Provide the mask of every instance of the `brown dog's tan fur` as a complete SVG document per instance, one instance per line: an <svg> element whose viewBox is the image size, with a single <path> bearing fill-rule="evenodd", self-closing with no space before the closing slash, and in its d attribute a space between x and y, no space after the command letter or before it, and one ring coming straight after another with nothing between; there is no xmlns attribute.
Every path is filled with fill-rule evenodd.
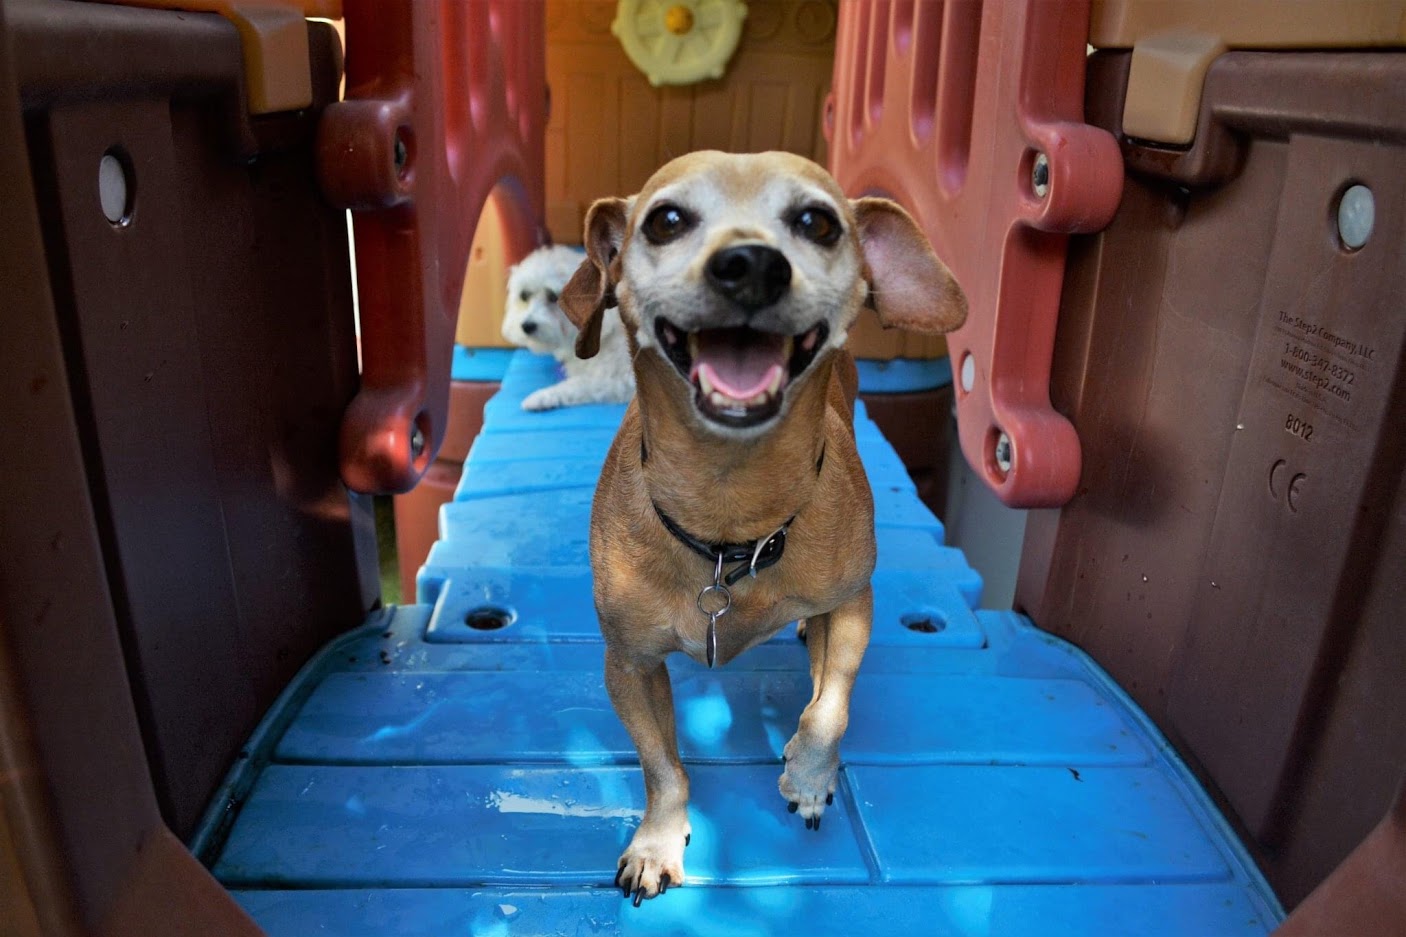
<svg viewBox="0 0 1406 937"><path fill-rule="evenodd" d="M749 542L765 536L794 516L781 562L732 587L732 606L718 623L717 656L721 665L795 621L805 619L814 692L786 754L780 792L816 828L835 785L839 741L847 726L849 693L870 633L875 545L872 496L855 444L852 422L857 376L847 351L828 346L788 389L782 413L759 434L723 433L698 414L691 387L651 340L645 319L661 301L661 288L701 297L692 252L704 257L738 240L760 241L788 251L795 266L795 292L837 297L825 310L837 346L863 304L874 304L884 321L941 332L959 325L966 311L962 295L905 212L884 200L848 201L820 166L787 154L740 156L697 152L666 165L633 200L607 199L593 205L585 227L588 258L562 294L562 306L581 330L580 354L591 353L600 312L618 301L631 340L638 390L602 469L592 517L591 550L596 605L607 647L605 675L608 691L639 752L647 790L647 812L620 863L620 883L641 898L683 881L683 848L690 834L687 814L688 780L678 754L666 655L679 651L703 661L708 621L696 606L700 589L712 581L710 564L675 539L660 522L655 504L695 537L707 542ZM663 251L631 242L655 192L691 199L702 219L695 246L667 273L650 259ZM807 193L834 209L844 228L843 243L818 256L814 245L794 244L761 208L777 187ZM679 283L642 283L644 271Z"/></svg>

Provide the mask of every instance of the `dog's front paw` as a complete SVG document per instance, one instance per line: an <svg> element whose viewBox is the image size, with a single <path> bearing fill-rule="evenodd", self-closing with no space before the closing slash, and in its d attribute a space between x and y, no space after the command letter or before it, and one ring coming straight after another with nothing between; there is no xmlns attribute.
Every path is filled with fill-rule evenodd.
<svg viewBox="0 0 1406 937"><path fill-rule="evenodd" d="M805 821L806 828L818 830L824 809L833 803L839 765L838 746L817 745L804 740L799 732L786 745L783 755L787 765L777 784L781 794L789 803L788 811L800 814Z"/></svg>
<svg viewBox="0 0 1406 937"><path fill-rule="evenodd" d="M524 410L531 411L544 411L559 408L563 404L553 386L536 390L527 396L523 401L521 405Z"/></svg>
<svg viewBox="0 0 1406 937"><path fill-rule="evenodd" d="M633 905L638 908L643 899L651 899L666 892L669 887L681 885L684 881L683 852L692 836L686 817L682 823L668 822L640 825L629 846L619 859L615 883L627 899L633 897Z"/></svg>

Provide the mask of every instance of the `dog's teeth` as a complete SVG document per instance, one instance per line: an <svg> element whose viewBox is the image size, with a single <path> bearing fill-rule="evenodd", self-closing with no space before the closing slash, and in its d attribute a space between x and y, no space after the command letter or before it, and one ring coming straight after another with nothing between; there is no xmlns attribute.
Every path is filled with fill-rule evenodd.
<svg viewBox="0 0 1406 937"><path fill-rule="evenodd" d="M781 369L777 369L766 391L763 396L768 396L776 394L779 390L783 379L783 373Z"/></svg>
<svg viewBox="0 0 1406 937"><path fill-rule="evenodd" d="M703 393L706 397L710 397L714 395L714 387L708 376L709 372L707 368L700 368L698 371L698 381Z"/></svg>
<svg viewBox="0 0 1406 937"><path fill-rule="evenodd" d="M724 409L728 408L731 400L718 391L713 391L707 395L710 402L715 408Z"/></svg>
<svg viewBox="0 0 1406 937"><path fill-rule="evenodd" d="M801 343L803 350L808 351L813 349L818 338L818 329L814 329L805 335Z"/></svg>

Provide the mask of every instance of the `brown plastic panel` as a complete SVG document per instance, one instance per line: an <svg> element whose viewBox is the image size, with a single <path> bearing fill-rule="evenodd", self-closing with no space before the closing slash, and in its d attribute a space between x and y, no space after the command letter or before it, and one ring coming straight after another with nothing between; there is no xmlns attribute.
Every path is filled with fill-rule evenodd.
<svg viewBox="0 0 1406 937"><path fill-rule="evenodd" d="M301 661L330 636L360 620L376 586L361 580L364 546L353 534L352 515L363 510L342 488L330 453L337 429L328 415L349 402L357 384L348 283L344 220L304 183L312 169L312 118L302 118L302 148L266 151L247 169L224 147L227 132L209 118L206 103L114 86L109 98L30 107L44 116L30 135L59 311L83 384L88 459L99 468L92 480L121 621L162 808L176 833L188 834L241 741ZM114 154L128 170L134 192L129 223L111 225L94 197L100 160ZM321 101L336 91L336 41L329 28L317 28ZM226 94L238 92L239 44L231 26L206 55L233 55ZM103 7L104 16L146 16L155 31L182 22L178 14Z"/></svg>
<svg viewBox="0 0 1406 937"><path fill-rule="evenodd" d="M250 114L260 115L309 107L313 102L311 67L305 16L336 20L342 17L340 0L103 0L142 7L219 13L235 24L241 36Z"/></svg>
<svg viewBox="0 0 1406 937"><path fill-rule="evenodd" d="M340 485L336 455L337 423L357 384L344 222L312 186L314 113L247 122L238 32L220 17L39 0L10 0L4 8L22 90L5 92L6 107L23 102L29 137L9 136L5 153L30 156L44 250L6 278L8 378L23 379L25 392L3 395L14 406L67 405L72 447L62 451L64 417L32 411L5 417L5 425L39 427L5 471L0 611L15 652L79 922L90 931L117 934L254 933L253 925L164 827L157 807L177 833L188 833L244 738L301 662L330 636L362 620L377 591L369 512ZM63 345L49 354L24 341L14 290L50 287L54 302L33 320ZM335 94L341 51L330 27L308 30L319 102ZM98 199L99 166L105 156L116 158L132 188L125 221L110 223ZM20 256L25 229L7 191L5 260Z"/></svg>
<svg viewBox="0 0 1406 937"><path fill-rule="evenodd" d="M1274 884L1288 904L1301 899L1377 823L1406 764L1406 631L1398 627L1406 596L1406 492L1402 478L1406 413L1406 249L1406 57L1390 54L1230 53L1211 65L1193 147L1179 151L1124 143L1128 174L1121 208L1106 233L1073 241L1056 345L1051 398L1079 429L1086 456L1077 495L1062 511L1031 514L1016 601L1039 622L1090 651L1178 742L1245 825ZM1090 60L1088 119L1118 133L1129 61L1125 55L1097 55ZM1346 187L1360 182L1376 194L1376 226L1364 247L1351 251L1338 238L1337 205Z"/></svg>
<svg viewBox="0 0 1406 937"><path fill-rule="evenodd" d="M5 309L5 341L0 343L0 426L25 429L22 443L0 447L0 557L0 801L10 846L39 933L52 937L89 933L126 937L260 933L250 920L161 824L126 669L83 447L83 375L71 373L47 274L48 262L22 121L19 75L33 76L34 59L60 61L55 38L153 23L79 4L9 2L0 5L0 218L0 305ZM174 38L188 44L192 55L223 47L238 51L232 28L194 21L174 30ZM126 911L137 895L151 897L140 920ZM0 911L0 930L19 924L18 909ZM94 61L102 61L102 43L92 43ZM192 74L203 74L209 62L193 63Z"/></svg>
<svg viewBox="0 0 1406 937"><path fill-rule="evenodd" d="M1169 33L1199 33L1218 37L1228 46L1241 49L1298 48L1355 48L1406 45L1406 3L1401 0L1200 0L1092 0L1089 42L1098 49L1126 49L1151 36Z"/></svg>
<svg viewBox="0 0 1406 937"><path fill-rule="evenodd" d="M1406 933L1406 784L1402 785L1390 811L1356 850L1293 913L1275 933L1275 937L1335 937L1339 935L1371 935L1375 937L1403 937Z"/></svg>

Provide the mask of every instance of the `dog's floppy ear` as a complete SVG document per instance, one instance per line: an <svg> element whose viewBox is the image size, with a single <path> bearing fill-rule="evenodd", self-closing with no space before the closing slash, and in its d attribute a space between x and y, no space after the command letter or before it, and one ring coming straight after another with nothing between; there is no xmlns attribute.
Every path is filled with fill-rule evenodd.
<svg viewBox="0 0 1406 937"><path fill-rule="evenodd" d="M860 242L868 273L869 291L868 304L875 309L882 325L933 333L944 333L960 327L966 319L967 305L964 293L944 264L935 255L927 239L911 216L895 202L882 198L865 197L852 201Z"/></svg>
<svg viewBox="0 0 1406 937"><path fill-rule="evenodd" d="M628 202L620 198L602 198L592 204L585 219L584 240L587 255L560 293L559 305L579 331L575 351L579 358L590 358L598 352L602 319L606 309L616 306L614 291L615 279L618 275L618 254L623 241L627 222Z"/></svg>

